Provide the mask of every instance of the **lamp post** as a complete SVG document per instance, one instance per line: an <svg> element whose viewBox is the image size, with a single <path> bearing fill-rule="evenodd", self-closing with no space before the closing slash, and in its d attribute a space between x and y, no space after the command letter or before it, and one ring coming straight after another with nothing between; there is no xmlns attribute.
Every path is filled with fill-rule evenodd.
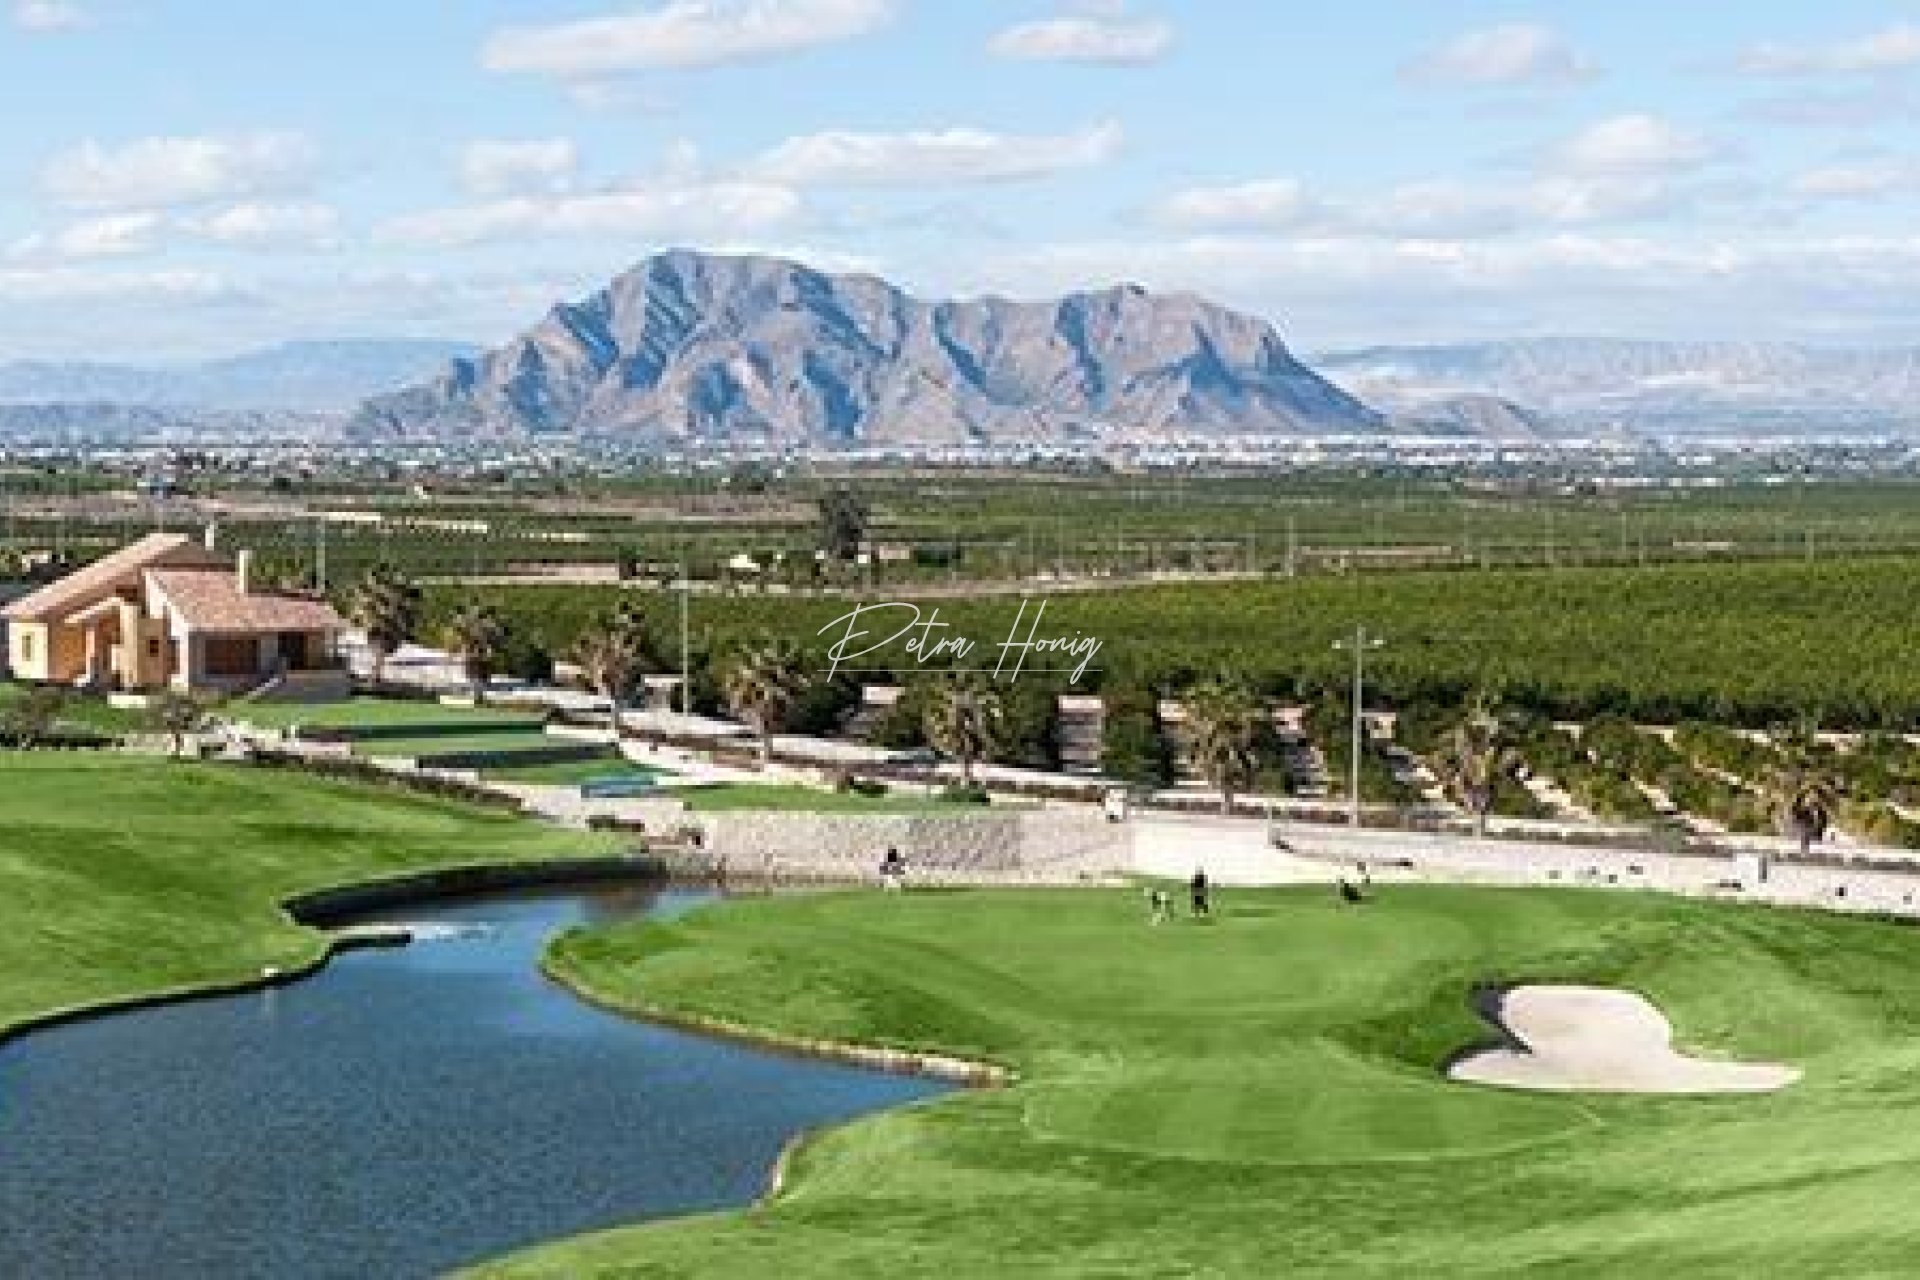
<svg viewBox="0 0 1920 1280"><path fill-rule="evenodd" d="M1351 638L1334 642L1333 648L1342 651L1351 651L1354 661L1352 696L1352 711L1350 773L1350 822L1357 831L1362 823L1360 782L1364 726L1364 668L1366 652L1384 646L1384 639L1370 634L1362 624L1356 627Z"/></svg>

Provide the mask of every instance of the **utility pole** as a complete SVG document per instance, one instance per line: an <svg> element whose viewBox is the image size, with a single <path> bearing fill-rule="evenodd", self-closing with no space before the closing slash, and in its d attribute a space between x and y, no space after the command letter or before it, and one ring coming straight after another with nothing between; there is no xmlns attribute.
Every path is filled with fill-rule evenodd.
<svg viewBox="0 0 1920 1280"><path fill-rule="evenodd" d="M1364 668L1366 652L1384 646L1384 640L1370 634L1363 624L1356 627L1351 639L1335 641L1335 650L1351 651L1354 659L1352 691L1352 710L1350 774L1350 820L1353 829L1360 829L1362 821L1360 784L1364 728Z"/></svg>
<svg viewBox="0 0 1920 1280"><path fill-rule="evenodd" d="M325 518L321 516L316 525L316 544L315 577L317 594L325 595L328 588L327 537L327 526Z"/></svg>
<svg viewBox="0 0 1920 1280"><path fill-rule="evenodd" d="M684 716L691 716L690 655L689 632L689 606L690 584L687 564L684 560L681 566L680 589L681 600L680 623L681 672L682 676L681 693L681 711Z"/></svg>

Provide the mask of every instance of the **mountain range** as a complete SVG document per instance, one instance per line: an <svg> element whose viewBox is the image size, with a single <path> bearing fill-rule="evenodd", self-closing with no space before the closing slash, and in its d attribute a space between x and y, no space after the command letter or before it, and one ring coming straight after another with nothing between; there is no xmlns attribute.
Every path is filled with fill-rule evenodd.
<svg viewBox="0 0 1920 1280"><path fill-rule="evenodd" d="M148 367L98 362L20 361L0 364L0 405L15 406L23 418L26 405L40 407L53 417L56 405L71 411L90 406L168 410L338 412L351 410L368 397L429 376L449 360L474 353L472 344L430 340L350 340L288 343L240 355L193 364Z"/></svg>
<svg viewBox="0 0 1920 1280"><path fill-rule="evenodd" d="M995 298L937 302L920 299L875 276L829 273L777 258L673 251L648 259L582 301L557 306L535 327L485 356L456 359L433 381L369 400L353 421L356 432L372 439L435 436L618 436L651 441L823 445L944 444L1135 437L1374 433L1386 429L1386 418L1297 362L1270 323L1187 294L1160 295L1129 285L1034 303Z"/></svg>
<svg viewBox="0 0 1920 1280"><path fill-rule="evenodd" d="M645 443L864 446L1308 436L1443 436L1533 442L1602 435L1763 438L1855 434L1920 436L1920 349L1553 338L1440 346L1383 346L1296 358L1269 321L1194 297L1123 285L1041 301L920 299L872 275L826 273L779 258L672 251L646 260L585 299L556 306L537 325L492 351L448 340L297 342L203 363L146 367L99 362L0 362L0 437L103 438L294 435L345 428L366 441L408 439L615 438Z"/></svg>
<svg viewBox="0 0 1920 1280"><path fill-rule="evenodd" d="M1652 436L1768 436L1855 433L1920 434L1920 348L1829 348L1773 343L1692 343L1568 337L1446 346L1380 347L1312 356L1314 367L1373 404L1416 416L1421 407L1465 396L1492 396L1522 407L1565 434L1618 428Z"/></svg>

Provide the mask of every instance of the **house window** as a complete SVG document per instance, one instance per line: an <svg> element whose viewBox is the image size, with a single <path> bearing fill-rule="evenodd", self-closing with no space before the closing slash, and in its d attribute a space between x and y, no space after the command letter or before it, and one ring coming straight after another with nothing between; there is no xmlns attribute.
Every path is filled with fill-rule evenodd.
<svg viewBox="0 0 1920 1280"><path fill-rule="evenodd" d="M23 632L18 637L19 658L22 663L29 663L35 660L34 638L32 634Z"/></svg>
<svg viewBox="0 0 1920 1280"><path fill-rule="evenodd" d="M160 655L160 641L158 637L150 637L147 642L147 656L151 659L158 659Z"/></svg>

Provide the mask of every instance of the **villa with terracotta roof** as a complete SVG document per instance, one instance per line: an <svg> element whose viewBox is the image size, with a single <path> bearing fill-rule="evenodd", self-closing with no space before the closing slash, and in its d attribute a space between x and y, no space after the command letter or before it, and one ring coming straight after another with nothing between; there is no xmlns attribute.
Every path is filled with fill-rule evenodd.
<svg viewBox="0 0 1920 1280"><path fill-rule="evenodd" d="M5 606L8 668L15 680L144 693L167 688L196 693L280 692L304 698L345 696L349 681L336 656L336 640L346 624L325 601L259 589L251 580L251 554L243 550L232 560L186 534L151 534Z"/></svg>

